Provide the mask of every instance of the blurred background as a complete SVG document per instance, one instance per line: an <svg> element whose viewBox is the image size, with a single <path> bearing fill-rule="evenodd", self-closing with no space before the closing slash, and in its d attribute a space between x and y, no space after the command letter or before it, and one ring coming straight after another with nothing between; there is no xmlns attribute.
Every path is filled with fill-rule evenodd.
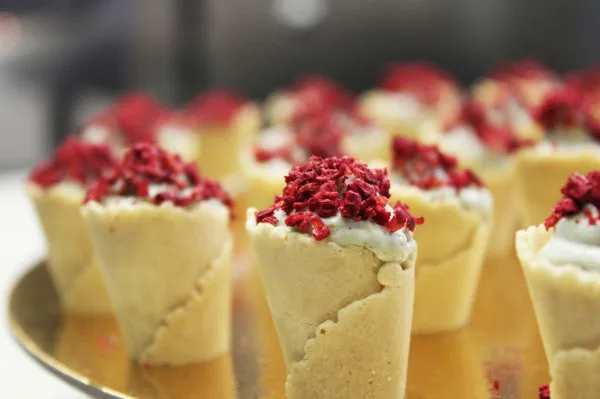
<svg viewBox="0 0 600 399"><path fill-rule="evenodd" d="M286 85L303 72L318 72L326 74L357 91L373 85L381 66L390 61L426 59L445 67L467 85L498 62L533 56L559 72L585 67L600 62L600 1L593 0L259 0L0 0L0 171L30 165L42 157L68 133L89 116L124 91L134 89L148 90L173 105L181 104L208 86L235 88L257 100L277 87Z"/></svg>

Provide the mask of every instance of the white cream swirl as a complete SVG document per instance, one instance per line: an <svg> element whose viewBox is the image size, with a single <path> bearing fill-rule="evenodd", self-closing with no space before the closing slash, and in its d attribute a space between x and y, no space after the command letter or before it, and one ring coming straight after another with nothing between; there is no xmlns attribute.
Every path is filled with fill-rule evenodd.
<svg viewBox="0 0 600 399"><path fill-rule="evenodd" d="M402 263L408 260L412 254L416 251L416 243L411 232L405 228L400 229L392 233L384 227L377 224L371 221L354 221L344 218L339 214L335 216L321 219L330 230L330 235L328 239L343 247L348 246L355 245L364 247L374 253L377 258L385 262L395 262ZM294 231L293 229L285 225L286 214L279 209L274 215L279 221L278 226ZM387 205L388 211L393 212L392 206Z"/></svg>
<svg viewBox="0 0 600 399"><path fill-rule="evenodd" d="M553 235L537 254L537 258L549 261L551 264L559 266L564 265L575 265L587 270L600 271L600 224L590 224L586 215L580 213L576 215L562 218L556 225ZM587 205L586 208L591 214L594 219L598 216L598 209L592 205Z"/></svg>

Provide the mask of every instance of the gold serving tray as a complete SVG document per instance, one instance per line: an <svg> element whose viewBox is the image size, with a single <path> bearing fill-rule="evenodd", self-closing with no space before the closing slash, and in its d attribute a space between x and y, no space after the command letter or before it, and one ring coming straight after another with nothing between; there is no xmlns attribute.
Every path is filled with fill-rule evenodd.
<svg viewBox="0 0 600 399"><path fill-rule="evenodd" d="M44 367L70 384L96 397L107 398L146 398L150 399L223 398L255 399L284 398L285 369L256 270L250 266L245 266L236 279L233 302L234 316L231 354L208 363L181 367L143 367L128 361L118 327L113 318L71 316L61 313L57 297L44 263L40 263L27 272L15 286L10 299L9 319L13 335L23 348ZM485 265L472 320L469 326L458 332L435 335L413 337L410 356L407 395L408 399L462 399L477 398L536 399L538 385L549 381L546 361L521 270L514 255Z"/></svg>

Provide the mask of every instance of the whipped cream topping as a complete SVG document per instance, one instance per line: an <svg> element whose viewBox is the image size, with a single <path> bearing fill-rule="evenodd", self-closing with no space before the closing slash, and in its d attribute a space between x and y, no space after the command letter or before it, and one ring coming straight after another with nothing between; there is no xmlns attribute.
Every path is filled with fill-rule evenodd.
<svg viewBox="0 0 600 399"><path fill-rule="evenodd" d="M378 93L372 100L374 110L384 118L396 121L403 121L420 117L425 111L424 107L415 96L404 92L385 92L383 91Z"/></svg>
<svg viewBox="0 0 600 399"><path fill-rule="evenodd" d="M330 230L331 233L328 239L337 244L343 247L355 245L364 247L371 251L379 259L385 262L395 262L402 263L408 260L412 254L416 251L417 245L412 233L404 227L392 233L384 227L369 221L353 221L342 217L339 213L335 216L321 219ZM293 227L286 226L285 222L286 214L281 210L277 210L274 214L278 221L277 227L285 229L290 232L294 231ZM248 223L250 228L255 225L255 216L253 211L249 209L248 218ZM393 208L388 205L387 210L393 214Z"/></svg>
<svg viewBox="0 0 600 399"><path fill-rule="evenodd" d="M600 225L596 222L598 218L598 209L594 206L589 204L585 206L584 211L572 216L564 217L556 224L553 235L537 254L538 259L548 261L553 265L559 266L568 265L574 265L590 271L600 271ZM591 224L589 215L594 220ZM583 214L587 211L588 215Z"/></svg>

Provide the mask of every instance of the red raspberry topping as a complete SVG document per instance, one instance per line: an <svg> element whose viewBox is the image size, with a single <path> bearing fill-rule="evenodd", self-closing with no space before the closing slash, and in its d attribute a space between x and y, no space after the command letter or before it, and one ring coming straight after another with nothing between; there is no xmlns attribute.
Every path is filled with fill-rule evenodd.
<svg viewBox="0 0 600 399"><path fill-rule="evenodd" d="M410 184L422 189L427 190L433 189L445 186L455 187L457 191L468 186L475 186L480 187L483 185L480 179L470 170L463 170L459 168L457 160L453 157L440 152L436 146L432 145L425 145L411 139L400 137L395 137L392 143L392 169L400 173Z"/></svg>
<svg viewBox="0 0 600 399"><path fill-rule="evenodd" d="M503 81L511 81L515 79L538 80L538 79L549 80L554 80L555 78L554 74L546 67L542 64L535 60L527 59L519 61L503 64L495 68L490 74L491 78Z"/></svg>
<svg viewBox="0 0 600 399"><path fill-rule="evenodd" d="M554 207L551 214L544 222L546 229L552 228L559 222L561 218L577 214L582 213L588 218L588 222L593 225L597 223L598 218L593 216L587 209L584 209L585 205L590 204L600 209L600 171L593 171L585 175L575 173L569 177L566 184L561 189L563 197Z"/></svg>
<svg viewBox="0 0 600 399"><path fill-rule="evenodd" d="M315 155L324 158L336 156L341 156L341 150L342 130L333 112L323 111L303 118L295 118L291 126L293 138L293 143L285 147L276 148L272 150L266 150L259 147L255 149L255 157L258 162L265 162L274 159L282 159L293 165L302 162L306 162L311 155ZM298 159L298 153L293 151L296 148L303 150L307 157L306 159Z"/></svg>
<svg viewBox="0 0 600 399"><path fill-rule="evenodd" d="M168 107L164 105L154 98L146 94L140 93L133 93L122 97L108 109L90 122L90 124L97 123L108 127L113 134L126 145L142 142L154 142L156 135L158 126L169 116L171 112Z"/></svg>
<svg viewBox="0 0 600 399"><path fill-rule="evenodd" d="M551 398L550 393L550 388L548 384L544 384L539 386L539 399L549 399Z"/></svg>
<svg viewBox="0 0 600 399"><path fill-rule="evenodd" d="M306 107L310 109L322 109L324 108L340 110L346 110L353 107L355 98L352 93L332 80L320 75L309 75L298 80L294 83L290 91L298 103L299 108ZM297 111L301 112L301 109Z"/></svg>
<svg viewBox="0 0 600 399"><path fill-rule="evenodd" d="M398 92L406 91L414 94L424 105L435 105L441 98L442 89L447 86L454 87L459 91L459 85L455 78L445 71L431 64L423 62L390 65L384 70L384 74L380 86L383 90Z"/></svg>
<svg viewBox="0 0 600 399"><path fill-rule="evenodd" d="M55 151L51 159L38 165L32 172L28 179L43 188L48 188L58 183L65 181L76 181L85 186L92 182L103 174L112 170L117 163L110 150L107 145L92 144L76 138L67 138L65 142Z"/></svg>
<svg viewBox="0 0 600 399"><path fill-rule="evenodd" d="M572 86L566 86L549 92L545 97L543 101L537 108L533 110L533 116L545 129L550 130L562 127L572 127L582 122L583 116L584 98L581 92Z"/></svg>
<svg viewBox="0 0 600 399"><path fill-rule="evenodd" d="M398 202L393 208L393 212L389 212L386 206L390 197L390 183L385 169L370 169L352 157L324 158L313 156L308 163L293 167L286 177L286 185L281 196L276 197L274 206L256 213L256 223L270 223L276 225L278 221L274 214L278 209L286 214L285 224L296 228L302 232L311 232L316 241L327 238L330 233L329 229L323 222L321 218L333 217L339 213L342 217L355 221L364 221L369 220L394 232L404 227L413 232L416 225L423 223L423 218L415 218L410 215L407 206Z"/></svg>
<svg viewBox="0 0 600 399"><path fill-rule="evenodd" d="M493 124L487 116L485 107L481 103L468 98L463 105L460 118L458 119L458 123L464 123L473 128L481 142L490 150L494 152L510 154L522 148L534 144L530 141L519 139L510 128L506 124L500 125Z"/></svg>
<svg viewBox="0 0 600 399"><path fill-rule="evenodd" d="M183 111L185 119L191 124L195 126L229 124L233 118L241 107L248 103L248 100L231 91L219 90L206 92L194 99Z"/></svg>
<svg viewBox="0 0 600 399"><path fill-rule="evenodd" d="M221 187L218 182L201 177L195 164L183 162L178 155L169 153L152 144L146 143L140 143L135 145L126 152L121 162L111 175L105 176L97 181L89 188L85 202L92 201L100 201L109 196L132 196L140 198L144 198L157 205L169 201L178 206L185 206L195 202L211 199L216 199L232 209L233 205L231 198ZM164 188L158 193L151 195L150 191L151 185L159 185Z"/></svg>

